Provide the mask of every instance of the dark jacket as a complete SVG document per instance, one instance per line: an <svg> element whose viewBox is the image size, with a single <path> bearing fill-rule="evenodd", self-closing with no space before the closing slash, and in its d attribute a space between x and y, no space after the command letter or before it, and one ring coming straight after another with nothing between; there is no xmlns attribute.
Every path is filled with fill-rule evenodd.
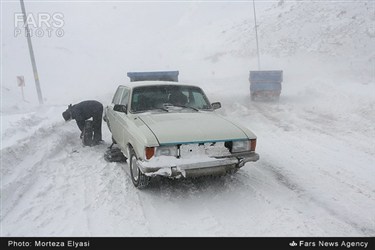
<svg viewBox="0 0 375 250"><path fill-rule="evenodd" d="M69 107L67 111L71 114L71 119L75 119L80 130L83 131L84 126L85 124L85 120L92 118L93 118L94 123L99 122L101 123L102 116L103 110L103 106L100 102L93 100L89 100L87 101L83 101L79 103Z"/></svg>

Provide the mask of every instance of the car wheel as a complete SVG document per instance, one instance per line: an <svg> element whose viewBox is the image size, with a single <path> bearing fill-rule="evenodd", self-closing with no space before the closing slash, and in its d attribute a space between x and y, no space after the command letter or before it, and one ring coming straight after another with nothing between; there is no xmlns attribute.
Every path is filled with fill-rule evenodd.
<svg viewBox="0 0 375 250"><path fill-rule="evenodd" d="M138 189L144 188L149 185L150 178L142 173L138 166L137 161L138 159L132 147L128 150L130 151L129 160L130 158L129 162L130 172L132 181L135 187L140 188Z"/></svg>
<svg viewBox="0 0 375 250"><path fill-rule="evenodd" d="M85 123L82 135L82 142L84 146L92 146L93 142L93 122L90 120L86 120Z"/></svg>

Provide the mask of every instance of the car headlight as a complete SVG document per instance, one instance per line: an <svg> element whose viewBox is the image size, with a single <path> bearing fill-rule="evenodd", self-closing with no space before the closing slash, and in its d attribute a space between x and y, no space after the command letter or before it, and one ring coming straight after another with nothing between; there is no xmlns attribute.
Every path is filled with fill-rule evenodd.
<svg viewBox="0 0 375 250"><path fill-rule="evenodd" d="M178 151L177 146L161 146L156 148L155 156L173 156L177 157L178 153Z"/></svg>
<svg viewBox="0 0 375 250"><path fill-rule="evenodd" d="M250 141L248 140L242 140L244 141L240 140L242 141L233 141L232 144L232 153L242 152L246 151L250 151Z"/></svg>
<svg viewBox="0 0 375 250"><path fill-rule="evenodd" d="M231 153L236 153L248 151L255 151L256 145L256 139L253 139L249 140L243 140L228 142L225 143L225 146L229 149Z"/></svg>

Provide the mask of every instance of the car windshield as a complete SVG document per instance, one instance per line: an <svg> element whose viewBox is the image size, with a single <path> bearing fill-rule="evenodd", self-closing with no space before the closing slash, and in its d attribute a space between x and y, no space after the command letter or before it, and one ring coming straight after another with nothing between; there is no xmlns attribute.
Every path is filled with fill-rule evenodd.
<svg viewBox="0 0 375 250"><path fill-rule="evenodd" d="M213 110L207 98L202 90L198 87L193 86L177 85L155 85L153 86L140 86L133 89L131 101L131 106L130 111L135 113L153 110L157 110L167 112L171 111L173 107L177 107L181 109L188 109L193 111L204 110Z"/></svg>

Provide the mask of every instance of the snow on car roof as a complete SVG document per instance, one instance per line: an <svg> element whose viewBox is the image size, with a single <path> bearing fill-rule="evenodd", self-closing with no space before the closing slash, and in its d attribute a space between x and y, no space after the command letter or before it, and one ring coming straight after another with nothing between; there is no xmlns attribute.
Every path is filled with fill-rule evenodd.
<svg viewBox="0 0 375 250"><path fill-rule="evenodd" d="M130 82L122 84L119 85L124 86L126 86L132 88L142 86L146 86L163 85L173 85L184 86L188 86L199 87L199 86L186 83L179 82L163 81L137 81L133 82Z"/></svg>

